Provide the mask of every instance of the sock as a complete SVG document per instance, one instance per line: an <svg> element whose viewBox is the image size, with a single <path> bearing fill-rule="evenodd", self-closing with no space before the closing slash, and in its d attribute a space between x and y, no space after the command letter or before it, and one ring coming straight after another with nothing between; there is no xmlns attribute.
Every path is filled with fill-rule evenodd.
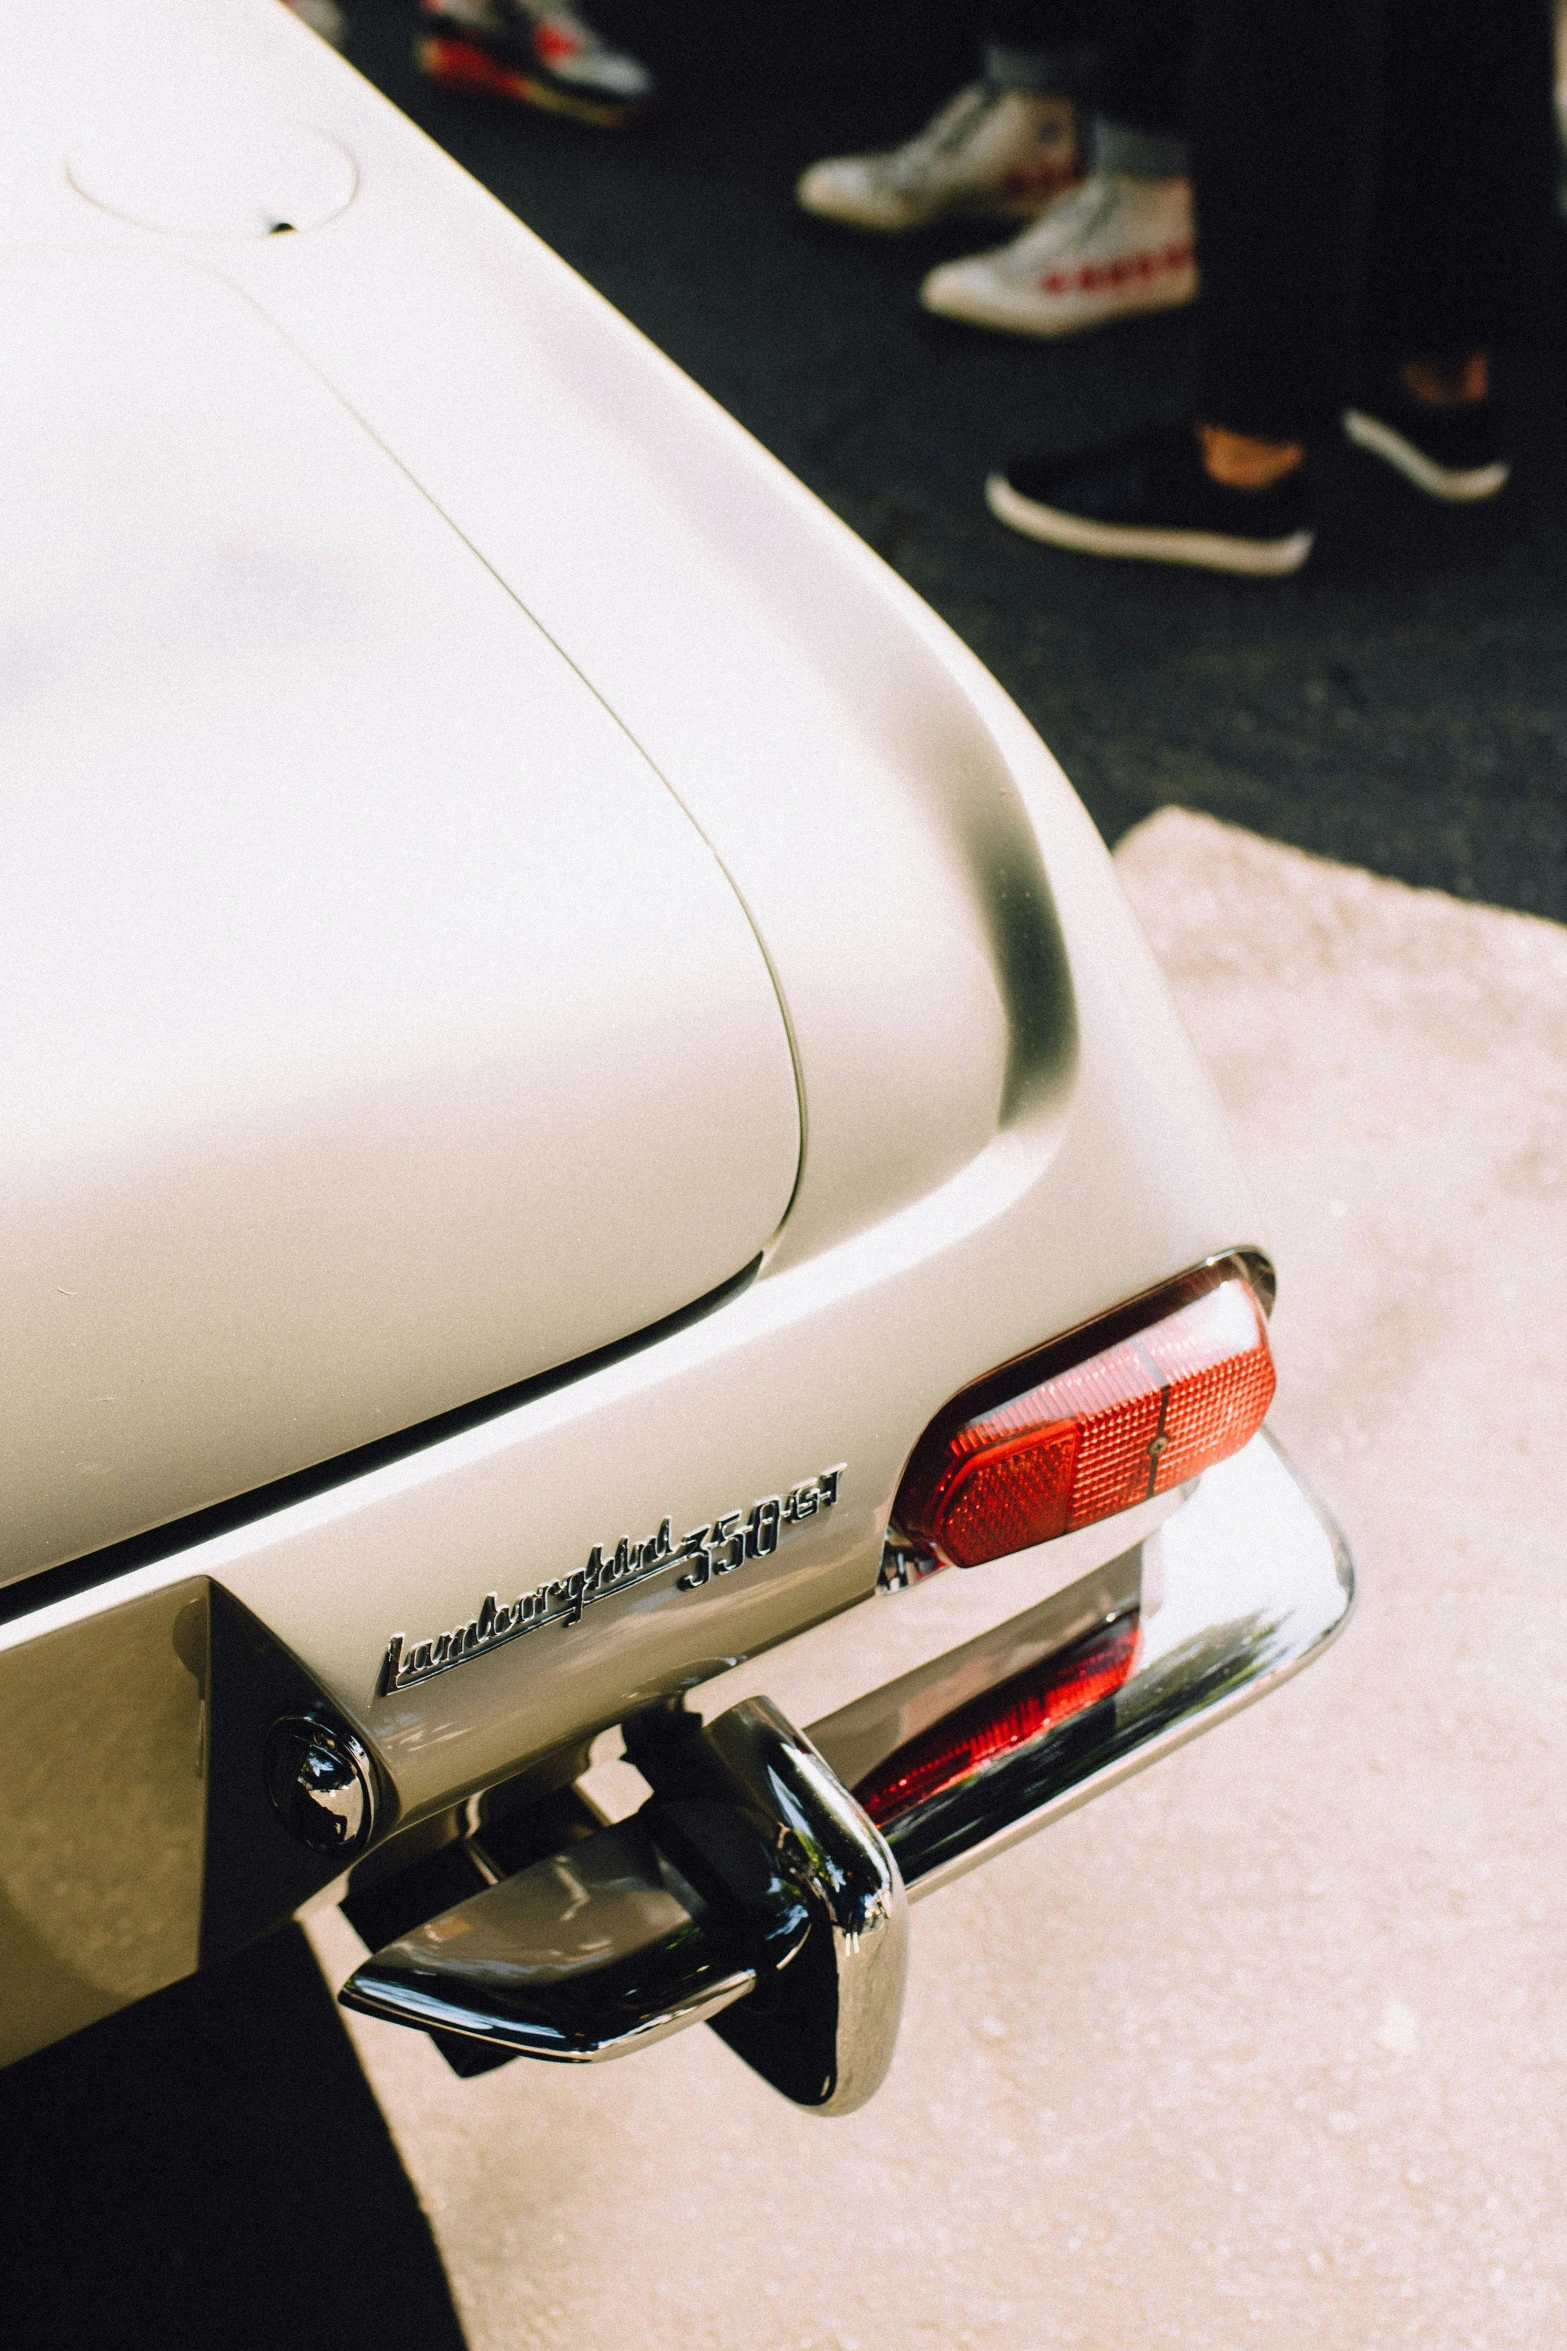
<svg viewBox="0 0 1567 2351"><path fill-rule="evenodd" d="M1398 382L1406 395L1421 405L1444 409L1482 404L1490 395L1490 354L1482 350L1457 358L1420 357L1407 360L1397 369Z"/></svg>
<svg viewBox="0 0 1567 2351"><path fill-rule="evenodd" d="M1099 115L1094 118L1092 157L1094 169L1147 179L1172 179L1189 177L1190 167L1189 141L1179 133L1147 129Z"/></svg>
<svg viewBox="0 0 1567 2351"><path fill-rule="evenodd" d="M1227 488L1258 493L1271 488L1302 465L1305 453L1302 443L1265 440L1204 422L1195 427L1201 464L1211 480Z"/></svg>

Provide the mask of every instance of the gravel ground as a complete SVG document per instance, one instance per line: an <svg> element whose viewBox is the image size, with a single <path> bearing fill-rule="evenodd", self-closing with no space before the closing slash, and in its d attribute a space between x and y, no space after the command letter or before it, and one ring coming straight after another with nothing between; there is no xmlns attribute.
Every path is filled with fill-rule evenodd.
<svg viewBox="0 0 1567 2351"><path fill-rule="evenodd" d="M1267 1703L919 1908L905 2033L890 2084L860 2117L822 2124L782 2104L703 2031L589 2076L522 2064L462 2085L419 2037L355 2019L354 2040L435 2232L472 2350L882 2351L890 2344L981 2351L1052 2345L1536 2351L1567 2333L1560 2185L1567 2153L1567 1899L1557 1849L1567 1751L1557 1694L1564 1621L1557 1500L1567 1263L1567 932L1322 863L1199 816L1167 810L1127 839L1119 864L1226 1101L1281 1261L1279 1431L1350 1533L1363 1583L1358 1615L1331 1655ZM346 1971L358 1946L335 1918L315 1930L328 1974Z"/></svg>

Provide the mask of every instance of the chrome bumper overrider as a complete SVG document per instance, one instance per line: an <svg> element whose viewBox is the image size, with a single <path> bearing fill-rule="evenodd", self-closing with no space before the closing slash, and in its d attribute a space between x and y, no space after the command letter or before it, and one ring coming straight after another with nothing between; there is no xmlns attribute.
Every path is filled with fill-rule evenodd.
<svg viewBox="0 0 1567 2351"><path fill-rule="evenodd" d="M855 2111L882 2082L892 2057L903 1999L908 1909L897 1867L872 1824L812 1747L763 1699L747 1699L707 1729L681 1709L656 1709L627 1730L638 1763L657 1793L633 1820L595 1830L404 1932L357 1970L339 1995L350 2008L477 2043L488 2053L579 2063L624 2054L698 2022L710 2022L747 2062L794 2102L831 2114ZM480 1823L471 1842L487 1864L503 1837Z"/></svg>
<svg viewBox="0 0 1567 2351"><path fill-rule="evenodd" d="M469 1844L478 1891L406 1929L355 1972L341 1994L347 2006L481 2047L468 2070L515 2055L574 2060L613 2057L704 2020L784 2095L824 2113L849 2113L874 2092L891 2060L903 1990L905 1898L917 1899L1110 1787L1277 1685L1316 1655L1342 1626L1353 1598L1353 1573L1343 1542L1265 1436L1213 1472L1157 1532L1092 1575L829 1715L802 1737L767 1699L747 1698L706 1725L681 1709L655 1709L627 1724L627 1752L655 1792L633 1821L598 1828L584 1806L567 1843L509 1875L495 1863L507 1830L478 1821ZM1025 1743L997 1752L877 1827L853 1795L893 1758L983 1710L987 1696L1026 1690L1072 1649L1138 1616L1137 1666L1119 1688Z"/></svg>

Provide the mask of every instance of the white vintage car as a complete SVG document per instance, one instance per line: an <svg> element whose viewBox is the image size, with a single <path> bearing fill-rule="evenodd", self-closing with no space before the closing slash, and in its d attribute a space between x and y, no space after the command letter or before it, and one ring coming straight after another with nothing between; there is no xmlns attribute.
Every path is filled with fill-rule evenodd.
<svg viewBox="0 0 1567 2351"><path fill-rule="evenodd" d="M15 2060L272 1931L313 1904L340 1902L367 1949L342 1998L435 2036L455 2066L609 2058L703 2020L790 2099L832 2113L863 2103L891 2060L910 1903L1277 1684L1343 1623L1352 1587L1345 1552L1266 1435L1272 1268L1208 1089L1090 823L1047 751L980 665L887 568L559 261L272 0L58 0L42 42L12 24L1 105L0 385L8 491L3 563L5 1460L0 1674L0 2055ZM578 1783L617 1730L645 1801L609 1819ZM802 1636L832 1709L803 1730L774 1702Z"/></svg>

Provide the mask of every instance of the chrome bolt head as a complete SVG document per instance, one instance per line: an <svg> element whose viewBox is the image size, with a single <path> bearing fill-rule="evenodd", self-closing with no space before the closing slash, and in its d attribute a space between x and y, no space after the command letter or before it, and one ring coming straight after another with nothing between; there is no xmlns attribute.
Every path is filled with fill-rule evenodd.
<svg viewBox="0 0 1567 2351"><path fill-rule="evenodd" d="M339 1724L303 1715L278 1721L267 1738L264 1765L266 1784L273 1807L289 1832L310 1850L347 1861L365 1848L373 1832L376 1811L375 1774L368 1752L354 1735Z"/></svg>

